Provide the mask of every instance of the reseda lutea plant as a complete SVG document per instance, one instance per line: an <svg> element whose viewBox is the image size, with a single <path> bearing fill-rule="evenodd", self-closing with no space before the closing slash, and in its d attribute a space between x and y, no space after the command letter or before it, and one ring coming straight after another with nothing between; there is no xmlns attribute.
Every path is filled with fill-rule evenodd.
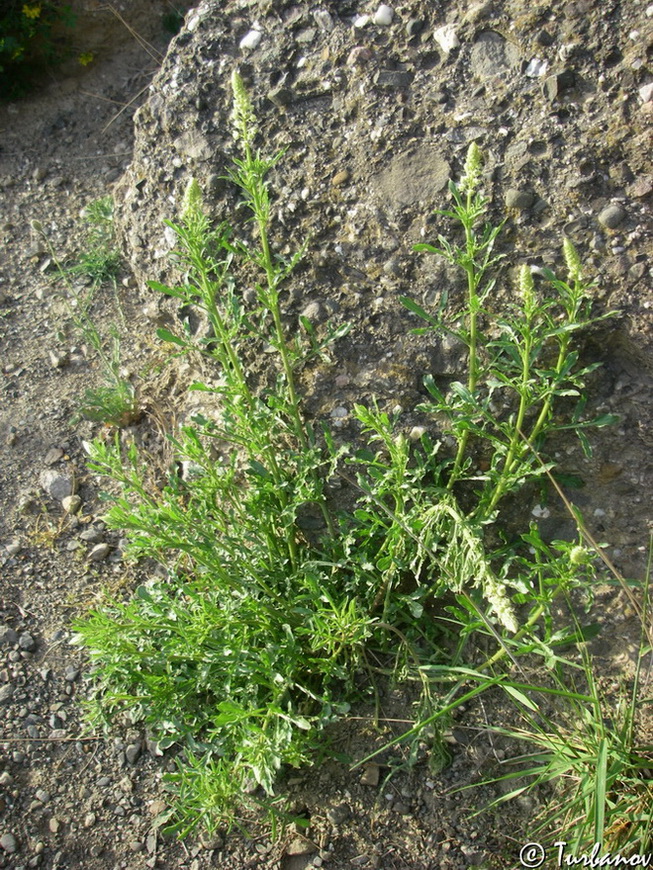
<svg viewBox="0 0 653 870"><path fill-rule="evenodd" d="M517 310L503 320L500 338L487 339L481 328L497 229L476 231L486 203L479 195L479 155L471 150L462 185L450 185L455 204L451 213L466 229L461 248L440 239L440 251L462 265L468 276L468 309L449 318L444 307L434 317L409 300L404 303L427 321L427 329L443 329L460 337L469 347L469 379L444 394L428 379L432 400L425 408L445 417L457 447L451 456L425 433L415 451L388 415L375 407L354 409L369 446L359 453L337 446L326 428L319 430L303 418L297 371L315 356L324 357L347 327L289 334L282 316L283 293L307 247L303 243L287 258L276 252L267 175L283 155L264 156L256 147L256 117L238 73L232 79L234 137L239 150L230 179L240 190L251 219L237 229L211 221L196 181L189 182L178 222L168 224L178 237L176 260L185 275L176 287L151 282L152 288L202 311L211 327L206 338L159 329L158 336L182 354L201 354L216 368L216 380L191 387L215 395L217 412L187 421L172 438L177 460L164 486L156 485L137 449L99 439L88 445L91 469L123 485L105 518L110 526L127 531L132 557L150 556L166 568L166 575L147 580L128 601L106 601L76 627L94 663L95 687L91 713L101 722L123 713L145 724L163 747L177 746L177 772L168 777L179 796L170 823L183 835L199 824L211 830L223 823L237 823L244 804L279 813L274 781L282 765L302 765L313 757L325 725L348 710L368 650L396 653L397 637L412 665L436 654L441 625L426 612L433 600L454 592L463 621L462 641L481 627L505 638L519 630L516 589L532 621L544 612L556 586L573 583L565 549L556 555L537 538L532 559L524 549L489 548L485 535L505 495L541 473L521 433L537 444L555 429L552 407L556 397L581 388L584 371L577 372L567 336L586 324L587 287L577 270L567 283L550 278L558 297L534 302L524 321ZM273 371L262 388L254 389L246 364L254 349L266 347ZM481 439L495 450L488 474L472 469L468 447ZM344 481L353 486L357 501L352 512L334 511L330 492ZM515 417L494 414L492 400L500 391L514 396ZM256 304L244 304L242 287L255 274ZM548 363L551 340L559 349L560 362Z"/></svg>

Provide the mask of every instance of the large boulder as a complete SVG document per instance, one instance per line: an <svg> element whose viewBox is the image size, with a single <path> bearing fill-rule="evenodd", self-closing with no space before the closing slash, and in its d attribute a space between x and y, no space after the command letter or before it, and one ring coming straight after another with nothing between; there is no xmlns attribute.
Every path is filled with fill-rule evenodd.
<svg viewBox="0 0 653 870"><path fill-rule="evenodd" d="M597 293L605 306L621 306L624 315L610 327L612 348L630 366L652 365L653 349L648 315L652 275L645 255L651 250L650 79L651 18L631 2L611 0L608 8L579 0L557 7L524 7L522 0L449 3L445 10L423 0L398 4L391 14L368 3L233 0L224 4L206 0L190 11L136 117L136 142L132 164L117 188L119 222L127 255L138 279L172 280L173 270L168 255L176 240L163 219L176 219L187 180L197 177L214 217L238 221L238 193L225 178L238 151L231 134L230 74L237 68L247 83L258 115L260 147L268 153L288 149L271 178L275 207L277 244L288 249L310 236L310 249L288 305L356 322L352 340L363 348L377 341L376 360L394 351L415 375L416 342L398 349L397 340L413 322L396 300L402 293L430 305L452 276L437 258L411 252L413 243L435 239L447 222L432 212L448 205L447 178L459 175L469 143L476 140L486 157L485 184L497 220L508 219L500 245L507 267L526 261L564 270L561 253L562 236L571 237L598 283ZM441 348L439 361L422 357L419 364L448 365ZM513 292L507 280L496 291L498 300ZM454 280L453 297L463 291Z"/></svg>

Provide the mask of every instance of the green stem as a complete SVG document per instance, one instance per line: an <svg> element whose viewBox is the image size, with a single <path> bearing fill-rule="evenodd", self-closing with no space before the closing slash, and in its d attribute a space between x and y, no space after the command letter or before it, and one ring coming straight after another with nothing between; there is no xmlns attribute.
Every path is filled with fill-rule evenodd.
<svg viewBox="0 0 653 870"><path fill-rule="evenodd" d="M509 477L515 465L520 459L523 453L523 444L521 434L525 417L530 405L528 398L528 384L530 377L530 360L532 348L532 336L529 323L524 338L524 344L521 350L522 364L522 377L519 391L520 399L515 425L512 432L508 451L501 474L487 507L481 512L484 517L489 516L505 493Z"/></svg>
<svg viewBox="0 0 653 870"><path fill-rule="evenodd" d="M466 258L464 268L467 274L469 323L468 364L468 390L472 395L475 391L479 376L477 351L478 341L478 299L477 290L481 275L476 270L474 259L477 249L473 228L468 216L471 211L473 192L467 191L466 214L461 211L461 220L465 228ZM452 488L460 473L466 450L469 436L469 431L465 430L460 438L452 472L448 484L448 489Z"/></svg>

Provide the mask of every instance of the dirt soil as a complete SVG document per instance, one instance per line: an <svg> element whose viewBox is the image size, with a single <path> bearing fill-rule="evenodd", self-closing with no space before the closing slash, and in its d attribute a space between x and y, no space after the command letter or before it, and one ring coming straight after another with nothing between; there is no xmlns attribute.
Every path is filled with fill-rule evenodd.
<svg viewBox="0 0 653 870"><path fill-rule="evenodd" d="M79 34L82 50L92 49L96 60L85 71L68 64L29 99L0 106L0 369L2 373L0 511L0 868L107 868L370 868L422 870L515 866L539 797L524 797L500 817L468 818L468 812L496 791L451 792L494 771L507 750L484 730L485 708L462 713L450 735L451 763L439 771L424 744L411 764L400 747L361 771L335 759L287 775L280 785L311 824L307 833L291 828L273 843L267 833L170 841L153 824L168 800L161 779L170 763L137 727L107 737L84 734L82 710L87 662L71 641L71 624L103 591L130 588L135 571L121 560L120 536L102 524L101 483L86 470L82 442L103 430L99 423L72 423L83 390L101 380L98 359L73 327L50 249L29 223L40 220L60 261L73 261L81 245L81 210L102 195L115 195L125 266L118 287L98 290L92 313L101 329L121 325L124 371L142 396L147 415L133 428L139 439L158 451L162 418L170 421L184 372L164 383L156 372L162 357L155 327L180 318L144 282L171 276L163 220L174 216L189 177L198 177L219 217L234 210L236 198L221 179L233 149L228 130L230 69L239 66L252 92L263 132L271 147L288 146L287 162L275 174L281 235L313 242L288 304L288 320L351 322L353 331L334 353L333 365L308 373L303 384L308 414L329 420L349 438L351 403L371 400L403 407L406 430L415 424L424 373L451 380L460 364L459 348L408 335L415 322L397 301L402 294L429 305L452 276L436 259L411 252L414 242L434 239L440 227L432 211L447 205L446 180L459 174L469 141L477 141L487 157L485 181L496 218L507 220L501 248L508 258L496 305L511 295L510 270L524 261L562 269L561 237L571 237L597 283L597 309L618 308L620 315L585 340L584 359L603 363L592 381L587 411L619 413L619 425L592 433L593 458L563 440L555 453L561 469L584 483L573 494L591 529L624 575L641 579L645 573L650 525L653 340L651 122L653 118L653 7L634 0L575 0L559 5L487 0L473 5L455 0L438 7L416 0L395 4L390 24L374 3L205 2L187 15L185 28L169 45L160 21L169 4L152 0L117 6L132 31L92 3L80 4L93 21ZM595 615L605 626L593 650L606 677L628 676L638 636L633 611L618 590L604 585L596 598ZM387 688L382 697L383 728L374 730L367 708L333 732L334 748L360 760L412 720L411 686ZM537 515L549 540L571 534L564 508L553 499ZM74 492L82 498L79 514L66 513L61 501ZM407 766L386 783L390 764Z"/></svg>

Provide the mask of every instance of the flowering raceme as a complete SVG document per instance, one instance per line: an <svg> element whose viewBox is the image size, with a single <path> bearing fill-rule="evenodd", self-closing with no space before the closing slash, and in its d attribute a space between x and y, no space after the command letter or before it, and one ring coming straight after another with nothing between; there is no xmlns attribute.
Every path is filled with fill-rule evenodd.
<svg viewBox="0 0 653 870"><path fill-rule="evenodd" d="M36 19L40 17L42 9L41 5L39 4L31 6L32 5L25 4L22 8L22 12L25 17L32 19Z"/></svg>

